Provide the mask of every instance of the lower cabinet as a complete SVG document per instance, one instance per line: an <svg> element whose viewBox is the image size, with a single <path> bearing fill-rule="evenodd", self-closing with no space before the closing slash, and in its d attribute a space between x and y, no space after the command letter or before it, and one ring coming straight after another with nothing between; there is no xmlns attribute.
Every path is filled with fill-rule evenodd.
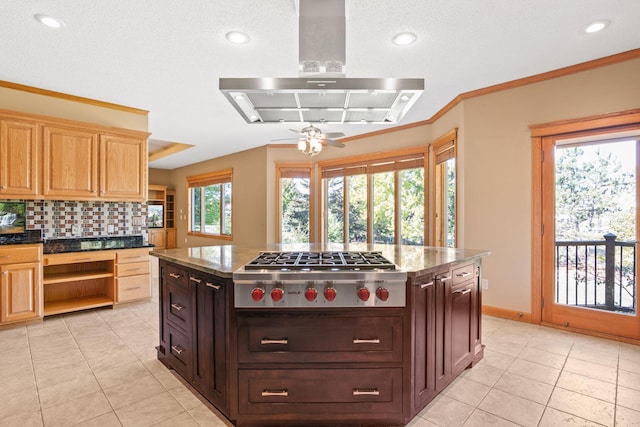
<svg viewBox="0 0 640 427"><path fill-rule="evenodd" d="M230 294L231 281L159 260L160 294L160 345L158 349L158 358L166 365L175 370L199 392L224 413L228 413L228 387L229 355L227 344L229 333L228 311Z"/></svg>
<svg viewBox="0 0 640 427"><path fill-rule="evenodd" d="M0 324L17 322L41 318L43 310L41 268L42 249L40 245L24 245L14 246L10 245L0 248Z"/></svg>

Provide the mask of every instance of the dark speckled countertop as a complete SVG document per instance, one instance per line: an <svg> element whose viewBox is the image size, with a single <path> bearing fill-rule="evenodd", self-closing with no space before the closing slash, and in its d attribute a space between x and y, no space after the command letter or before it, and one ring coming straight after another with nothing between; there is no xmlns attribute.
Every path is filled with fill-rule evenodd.
<svg viewBox="0 0 640 427"><path fill-rule="evenodd" d="M481 257L488 256L491 252L484 250L462 249L400 245L372 244L358 243L354 244L295 244L287 245L273 244L262 247L252 246L226 245L158 250L151 250L150 255L207 273L211 273L220 277L231 278L234 271L242 267L257 256L263 251L379 251L402 271L406 271L409 276L418 276L436 267L462 262Z"/></svg>

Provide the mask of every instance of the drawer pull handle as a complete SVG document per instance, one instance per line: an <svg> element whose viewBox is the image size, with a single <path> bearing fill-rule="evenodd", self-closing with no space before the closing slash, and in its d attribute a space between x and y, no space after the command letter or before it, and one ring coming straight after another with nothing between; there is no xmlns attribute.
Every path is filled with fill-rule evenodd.
<svg viewBox="0 0 640 427"><path fill-rule="evenodd" d="M471 292L471 289L467 289L463 291L457 291L454 293L458 294L463 295L467 294Z"/></svg>
<svg viewBox="0 0 640 427"><path fill-rule="evenodd" d="M124 289L127 291L130 291L142 288L139 286L135 287L132 287Z"/></svg>
<svg viewBox="0 0 640 427"><path fill-rule="evenodd" d="M83 258L77 258L73 260L75 261L84 261L91 260L91 258L90 257L87 257Z"/></svg>
<svg viewBox="0 0 640 427"><path fill-rule="evenodd" d="M170 346L173 351L179 355L183 353L184 351L185 350L181 347L177 345Z"/></svg>
<svg viewBox="0 0 640 427"><path fill-rule="evenodd" d="M174 303L172 303L171 306L173 308L177 311L180 311L185 307L180 304Z"/></svg>
<svg viewBox="0 0 640 427"><path fill-rule="evenodd" d="M191 281L195 282L199 284L203 281L202 280L192 276L190 276L190 281Z"/></svg>
<svg viewBox="0 0 640 427"><path fill-rule="evenodd" d="M465 278L471 275L471 273L469 272L461 272L463 273L459 273L458 272L457 277Z"/></svg>
<svg viewBox="0 0 640 427"><path fill-rule="evenodd" d="M173 273L168 274L170 275L170 277L177 279L181 277L181 275L179 274Z"/></svg>
<svg viewBox="0 0 640 427"><path fill-rule="evenodd" d="M434 285L434 283L432 280L431 282L425 283L420 285L420 288L423 289Z"/></svg>
<svg viewBox="0 0 640 427"><path fill-rule="evenodd" d="M260 342L261 345L277 344L286 345L288 344L288 339L286 338L278 339L274 339L262 338Z"/></svg>
<svg viewBox="0 0 640 427"><path fill-rule="evenodd" d="M4 256L0 256L1 259L6 259L10 258L10 255L2 255Z"/></svg>
<svg viewBox="0 0 640 427"><path fill-rule="evenodd" d="M220 285L216 285L210 282L206 282L206 286L212 288L216 290L218 290L222 287Z"/></svg>
<svg viewBox="0 0 640 427"><path fill-rule="evenodd" d="M442 282L443 282L447 281L451 279L451 276L445 276L438 279Z"/></svg>
<svg viewBox="0 0 640 427"><path fill-rule="evenodd" d="M354 338L353 341L354 344L378 344L380 343L380 339L376 338L370 339L362 339Z"/></svg>
<svg viewBox="0 0 640 427"><path fill-rule="evenodd" d="M264 390L261 392L261 396L266 397L271 396L288 397L288 391L287 389L283 389L281 390Z"/></svg>
<svg viewBox="0 0 640 427"><path fill-rule="evenodd" d="M379 390L375 389L354 389L352 393L353 396L369 395L374 396L379 396L380 394Z"/></svg>

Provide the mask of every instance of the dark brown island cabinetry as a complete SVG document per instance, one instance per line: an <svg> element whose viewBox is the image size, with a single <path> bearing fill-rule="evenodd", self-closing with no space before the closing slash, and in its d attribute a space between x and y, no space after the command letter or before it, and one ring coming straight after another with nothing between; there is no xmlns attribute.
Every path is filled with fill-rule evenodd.
<svg viewBox="0 0 640 427"><path fill-rule="evenodd" d="M178 373L237 426L381 425L404 426L465 369L478 362L484 356L481 341L481 270L480 257L439 265L408 274L405 307L313 308L263 309L234 307L234 287L232 279L190 268L160 257L161 330L158 359Z"/></svg>
<svg viewBox="0 0 640 427"><path fill-rule="evenodd" d="M229 415L228 398L229 394L227 377L231 368L227 341L233 332L229 328L229 307L234 306L231 299L231 281L174 264L160 261L160 344L158 348L158 359L176 371L208 400L224 413Z"/></svg>

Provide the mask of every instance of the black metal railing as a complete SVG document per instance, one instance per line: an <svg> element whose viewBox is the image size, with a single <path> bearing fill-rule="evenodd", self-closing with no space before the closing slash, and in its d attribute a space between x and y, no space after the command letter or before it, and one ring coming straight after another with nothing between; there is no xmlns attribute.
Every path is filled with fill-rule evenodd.
<svg viewBox="0 0 640 427"><path fill-rule="evenodd" d="M636 282L636 242L628 242L616 241L616 236L612 234L606 234L603 241L557 241L555 258L556 262L556 283L555 302L559 304L571 305L625 313L635 313L637 289Z"/></svg>

